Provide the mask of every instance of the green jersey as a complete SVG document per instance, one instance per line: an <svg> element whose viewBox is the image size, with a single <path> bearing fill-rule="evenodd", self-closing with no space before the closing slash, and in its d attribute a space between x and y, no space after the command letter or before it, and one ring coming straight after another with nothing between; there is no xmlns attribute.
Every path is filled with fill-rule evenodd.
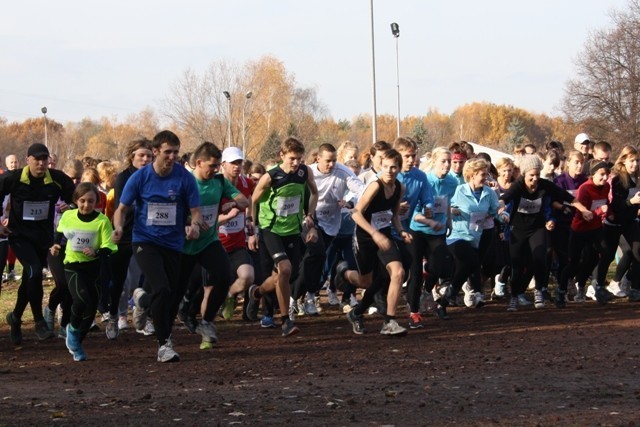
<svg viewBox="0 0 640 427"><path fill-rule="evenodd" d="M259 210L258 221L260 229L268 229L275 234L282 236L294 235L300 233L302 229L303 210L308 177L309 172L306 165L301 165L294 173L286 173L278 165L268 171L271 178L271 185L268 191L265 191L259 202Z"/></svg>
<svg viewBox="0 0 640 427"><path fill-rule="evenodd" d="M233 184L231 184L223 175L219 174L208 180L196 180L199 192L201 205L200 208L203 220L210 228L206 231L201 231L198 239L185 241L182 252L188 255L194 255L199 253L214 241L219 240L218 231L218 215L222 198L232 199L240 193Z"/></svg>
<svg viewBox="0 0 640 427"><path fill-rule="evenodd" d="M93 220L86 222L78 218L78 209L72 209L64 212L58 224L57 231L63 234L67 240L65 255L64 264L75 263L82 263L96 260L96 258L87 256L82 252L86 248L90 248L96 251L102 248L108 248L113 252L117 252L117 245L111 241L111 237L113 230L112 226L108 218L104 214L100 213Z"/></svg>

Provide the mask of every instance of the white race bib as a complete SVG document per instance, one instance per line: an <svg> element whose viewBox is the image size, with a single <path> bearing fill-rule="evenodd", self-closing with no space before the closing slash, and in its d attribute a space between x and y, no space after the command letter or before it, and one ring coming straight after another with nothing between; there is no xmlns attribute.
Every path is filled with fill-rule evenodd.
<svg viewBox="0 0 640 427"><path fill-rule="evenodd" d="M393 215L390 209L386 211L376 212L371 215L371 224L376 230L380 230L387 227L391 226L391 222Z"/></svg>
<svg viewBox="0 0 640 427"><path fill-rule="evenodd" d="M537 198L539 199L532 200L521 198L518 209L518 213L529 214L535 214L540 212L542 204L542 198Z"/></svg>
<svg viewBox="0 0 640 427"><path fill-rule="evenodd" d="M448 198L445 196L438 196L434 197L434 202L433 213L436 214L443 214L447 212L448 206Z"/></svg>
<svg viewBox="0 0 640 427"><path fill-rule="evenodd" d="M23 201L23 220L28 221L36 221L45 220L48 218L49 208L49 201Z"/></svg>
<svg viewBox="0 0 640 427"><path fill-rule="evenodd" d="M300 196L293 196L291 197L282 197L277 200L276 213L278 216L282 216L284 217L292 215L298 215L300 211Z"/></svg>
<svg viewBox="0 0 640 427"><path fill-rule="evenodd" d="M214 226L218 216L219 204L213 204L215 205L201 206L200 210L203 219L206 224L210 227Z"/></svg>
<svg viewBox="0 0 640 427"><path fill-rule="evenodd" d="M177 207L175 203L149 203L148 206L147 221L146 225L151 226L172 226L176 225Z"/></svg>
<svg viewBox="0 0 640 427"><path fill-rule="evenodd" d="M594 200L592 201L590 210L593 212L595 212L595 210L601 207L606 205L608 201L607 199L600 199L598 200Z"/></svg>
<svg viewBox="0 0 640 427"><path fill-rule="evenodd" d="M484 228L484 223L486 219L487 214L483 212L470 212L469 227L470 231L476 233L481 232Z"/></svg>
<svg viewBox="0 0 640 427"><path fill-rule="evenodd" d="M329 223L335 216L336 210L329 207L329 206L326 205L322 206L318 206L316 209L316 216L319 222Z"/></svg>
<svg viewBox="0 0 640 427"><path fill-rule="evenodd" d="M575 198L577 194L577 190L565 190Z"/></svg>
<svg viewBox="0 0 640 427"><path fill-rule="evenodd" d="M82 252L86 248L95 248L96 241L97 237L97 232L93 231L73 230L67 234L70 236L68 237L67 244L71 249L73 251L78 252Z"/></svg>
<svg viewBox="0 0 640 427"><path fill-rule="evenodd" d="M239 232L243 230L245 225L245 213L240 213L235 217L231 219L225 224L219 227L219 233L228 235Z"/></svg>

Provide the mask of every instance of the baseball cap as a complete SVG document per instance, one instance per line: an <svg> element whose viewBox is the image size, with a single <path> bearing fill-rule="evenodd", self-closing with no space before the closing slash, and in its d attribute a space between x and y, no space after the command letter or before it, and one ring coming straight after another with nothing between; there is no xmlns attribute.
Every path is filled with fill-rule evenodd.
<svg viewBox="0 0 640 427"><path fill-rule="evenodd" d="M229 147L225 149L224 148L222 155L221 161L224 162L233 162L237 160L244 160L244 157L240 148L236 147Z"/></svg>
<svg viewBox="0 0 640 427"><path fill-rule="evenodd" d="M36 158L45 156L49 156L49 151L47 147L43 144L39 143L34 143L29 147L27 153L27 157L32 156Z"/></svg>
<svg viewBox="0 0 640 427"><path fill-rule="evenodd" d="M578 144L590 143L590 138L588 134L584 133L579 133L575 138L575 143Z"/></svg>

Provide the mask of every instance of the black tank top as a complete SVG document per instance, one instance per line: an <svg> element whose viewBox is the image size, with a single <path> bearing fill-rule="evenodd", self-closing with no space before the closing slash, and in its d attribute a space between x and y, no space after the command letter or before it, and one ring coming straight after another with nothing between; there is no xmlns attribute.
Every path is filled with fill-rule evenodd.
<svg viewBox="0 0 640 427"><path fill-rule="evenodd" d="M385 231L385 234L391 231L391 223L392 213L400 198L401 188L401 183L396 179L394 183L395 187L392 196L388 200L385 196L384 185L379 179L372 182L370 185L378 185L378 191L367 208L362 213L365 219L380 231ZM356 228L356 236L363 238L371 238L370 234L358 226Z"/></svg>

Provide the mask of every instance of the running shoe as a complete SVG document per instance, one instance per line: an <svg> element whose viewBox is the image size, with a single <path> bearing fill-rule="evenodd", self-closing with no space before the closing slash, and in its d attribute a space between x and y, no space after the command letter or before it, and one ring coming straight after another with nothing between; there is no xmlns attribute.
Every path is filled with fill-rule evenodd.
<svg viewBox="0 0 640 427"><path fill-rule="evenodd" d="M70 323L67 326L67 331L65 343L67 348L69 352L73 357L73 361L83 361L87 358L82 345L81 340L81 335L80 331L72 327Z"/></svg>
<svg viewBox="0 0 640 427"><path fill-rule="evenodd" d="M286 319L282 325L282 336L284 337L288 337L298 333L299 329L294 323L291 319Z"/></svg>
<svg viewBox="0 0 640 427"><path fill-rule="evenodd" d="M203 337L199 348L201 349L199 350L206 350L213 349L214 346L212 342L208 341Z"/></svg>
<svg viewBox="0 0 640 427"><path fill-rule="evenodd" d="M236 304L236 299L234 296L228 295L223 305L222 311L222 315L225 320L231 320L233 316L235 310Z"/></svg>
<svg viewBox="0 0 640 427"><path fill-rule="evenodd" d="M55 311L52 311L48 306L47 304L43 309L43 314L44 320L49 330L53 331L54 327L55 315Z"/></svg>
<svg viewBox="0 0 640 427"><path fill-rule="evenodd" d="M262 328L276 328L276 324L272 316L263 315L262 320L261 318L260 324Z"/></svg>
<svg viewBox="0 0 640 427"><path fill-rule="evenodd" d="M435 310L436 316L442 320L449 320L450 318L448 314L447 313L447 309L444 305L438 304L437 305Z"/></svg>
<svg viewBox="0 0 640 427"><path fill-rule="evenodd" d="M596 300L599 304L604 305L608 303L614 297L612 293L607 290L604 286L598 286L596 289L595 294Z"/></svg>
<svg viewBox="0 0 640 427"><path fill-rule="evenodd" d="M383 323L383 325L381 329L380 334L390 336L401 336L407 334L407 329L399 325L395 319L389 319Z"/></svg>
<svg viewBox="0 0 640 427"><path fill-rule="evenodd" d="M36 322L34 328L37 336L40 341L42 341L50 339L55 337L55 334L48 328L46 323L45 320L41 320L37 322Z"/></svg>
<svg viewBox="0 0 640 427"><path fill-rule="evenodd" d="M497 274L494 281L495 283L492 293L492 299L496 299L498 300L504 298L506 285L505 283L500 281L499 279L501 274Z"/></svg>
<svg viewBox="0 0 640 427"><path fill-rule="evenodd" d="M154 334L155 334L155 328L152 321L149 319L147 319L145 325L140 329L136 328L136 332L142 334L146 336L150 336Z"/></svg>
<svg viewBox="0 0 640 427"><path fill-rule="evenodd" d="M147 321L147 317L146 308L141 305L141 300L147 295L143 288L136 288L133 293L133 300L134 304L133 313L133 323L137 330L145 329L144 328Z"/></svg>
<svg viewBox="0 0 640 427"><path fill-rule="evenodd" d="M411 329L415 329L424 328L423 319L420 313L410 313L409 320L409 328Z"/></svg>
<svg viewBox="0 0 640 427"><path fill-rule="evenodd" d="M627 296L627 292L623 289L620 283L613 280L612 279L606 289L614 296L618 298L622 298Z"/></svg>
<svg viewBox="0 0 640 427"><path fill-rule="evenodd" d="M484 296L482 292L476 292L474 293L473 294L474 304L475 308L480 308L484 306L485 304Z"/></svg>
<svg viewBox="0 0 640 427"><path fill-rule="evenodd" d="M315 302L315 298L312 294L310 297L308 293L307 295L303 306L303 310L306 315L313 316L318 316L319 314L317 310Z"/></svg>
<svg viewBox="0 0 640 427"><path fill-rule="evenodd" d="M470 308L475 306L475 301L474 292L468 282L465 282L462 287L462 289L464 293L464 303L466 307Z"/></svg>
<svg viewBox="0 0 640 427"><path fill-rule="evenodd" d="M13 312L9 312L6 317L6 321L10 326L10 339L14 345L18 345L22 343L21 320L16 317Z"/></svg>
<svg viewBox="0 0 640 427"><path fill-rule="evenodd" d="M511 297L508 305L507 310L508 311L514 312L518 310L517 308L519 301L520 300L516 297Z"/></svg>
<svg viewBox="0 0 640 427"><path fill-rule="evenodd" d="M254 284L249 287L248 294L249 297L246 306L245 314L248 320L253 321L258 321L257 316L260 300L260 299L256 297L256 290L258 290L259 286Z"/></svg>
<svg viewBox="0 0 640 427"><path fill-rule="evenodd" d="M628 301L631 302L639 302L640 300L640 290L636 289L630 289L628 295Z"/></svg>
<svg viewBox="0 0 640 427"><path fill-rule="evenodd" d="M586 302L586 296L583 287L581 287L577 282L575 285L576 289L576 293L574 296L573 301L576 303L582 303Z"/></svg>
<svg viewBox="0 0 640 427"><path fill-rule="evenodd" d="M118 322L114 316L114 318L110 318L107 322L106 328L105 331L106 337L110 340L114 340L118 337L119 333Z"/></svg>
<svg viewBox="0 0 640 427"><path fill-rule="evenodd" d="M162 363L179 362L180 358L179 354L173 349L173 345L171 339L172 338L168 338L165 344L159 347L157 357L157 361Z"/></svg>
<svg viewBox="0 0 640 427"><path fill-rule="evenodd" d="M352 309L346 316L349 322L351 323L354 334L363 335L366 331L364 324L364 320L362 315L357 316Z"/></svg>
<svg viewBox="0 0 640 427"><path fill-rule="evenodd" d="M587 288L585 295L586 297L594 301L597 301L595 281L593 281Z"/></svg>
<svg viewBox="0 0 640 427"><path fill-rule="evenodd" d="M519 306L523 306L523 307L532 305L532 302L527 299L525 294L521 294L517 296L518 304Z"/></svg>
<svg viewBox="0 0 640 427"><path fill-rule="evenodd" d="M330 290L332 289L327 289L327 296L329 305L333 306L340 305L340 301L338 297L336 292L332 291Z"/></svg>
<svg viewBox="0 0 640 427"><path fill-rule="evenodd" d="M545 307L545 304L543 292L540 290L535 290L534 293L534 306L536 309L540 309Z"/></svg>
<svg viewBox="0 0 640 427"><path fill-rule="evenodd" d="M201 320L196 328L196 332L200 334L204 338L210 342L215 343L219 342L217 337L215 325L211 322L205 321L206 320Z"/></svg>
<svg viewBox="0 0 640 427"><path fill-rule="evenodd" d="M119 331L125 330L128 329L128 324L127 317L125 316L119 316L118 321L118 327Z"/></svg>

